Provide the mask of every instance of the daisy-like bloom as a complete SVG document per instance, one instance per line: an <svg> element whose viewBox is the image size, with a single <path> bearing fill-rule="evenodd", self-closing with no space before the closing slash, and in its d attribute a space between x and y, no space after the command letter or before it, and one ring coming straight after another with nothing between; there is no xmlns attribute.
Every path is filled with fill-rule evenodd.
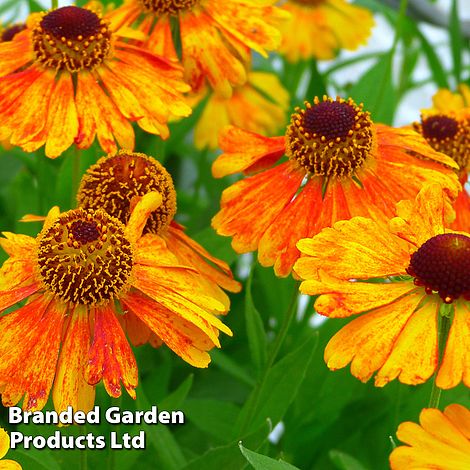
<svg viewBox="0 0 470 470"><path fill-rule="evenodd" d="M195 145L200 149L207 147L214 150L218 145L218 137L220 132L225 126L233 125L264 135L272 135L285 125L286 113L290 102L289 94L275 74L267 72L249 72L247 81L244 85L234 88L232 96L228 98L223 98L213 92L210 96L195 129ZM205 94L200 94L198 100L203 98Z"/></svg>
<svg viewBox="0 0 470 470"><path fill-rule="evenodd" d="M467 97L464 93L455 95L446 90L440 90L433 98L435 109L423 110L421 114L421 122L413 124L415 130L419 132L434 149L451 157L459 165L458 176L464 190L460 192L455 204L456 218L452 226L455 230L470 231L470 195L465 188L470 170L470 91L467 86ZM446 104L445 98L447 98L447 109L445 108ZM460 90L465 91L462 85Z"/></svg>
<svg viewBox="0 0 470 470"><path fill-rule="evenodd" d="M372 13L367 9L351 4L344 0L286 0L281 8L291 13L291 19L279 27L282 33L282 42L279 50L291 62L296 62L302 59L316 58L322 60L326 60L334 58L339 49L355 50L361 45L365 44L369 36L374 23Z"/></svg>
<svg viewBox="0 0 470 470"><path fill-rule="evenodd" d="M446 407L445 412L432 408L422 410L419 417L420 424L405 422L400 424L397 431L398 439L408 445L396 447L390 455L391 470L433 469L438 470L464 470L470 468L470 411L462 405L453 404Z"/></svg>
<svg viewBox="0 0 470 470"><path fill-rule="evenodd" d="M263 266L273 266L278 276L287 276L299 254L296 244L301 238L310 237L337 221L357 216L369 216L384 224L393 216L395 203L402 199L414 197L425 181L437 181L454 194L461 188L452 169L458 167L452 159L434 150L414 131L373 124L368 113L351 100L325 98L321 101L316 99L294 113L285 136L270 138L232 127L221 134L220 145L224 153L214 162L213 173L216 178L239 172L253 175L234 184L222 193L220 212L212 219L213 226L219 234L233 237L232 246L240 254L258 249L258 259ZM284 155L288 156L287 161L275 165Z"/></svg>
<svg viewBox="0 0 470 470"><path fill-rule="evenodd" d="M180 66L127 42L127 36L136 36L129 30L113 30L97 9L68 6L30 16L27 28L14 36L10 41L0 43L0 140L10 139L11 144L19 146L26 151L34 151L44 145L47 157L56 157L75 143L78 148L88 148L97 136L100 146L107 152L115 151L118 144L132 149L134 145L134 134L131 121L135 121L146 132L168 137L167 120L172 116L187 116L191 111L180 94L190 89L182 80L182 70Z"/></svg>
<svg viewBox="0 0 470 470"><path fill-rule="evenodd" d="M22 468L20 464L15 461L9 460L3 460L3 458L7 453L10 447L10 438L8 434L4 429L0 427L0 459L2 459L0 462L0 470L21 470Z"/></svg>
<svg viewBox="0 0 470 470"><path fill-rule="evenodd" d="M164 244L141 235L148 218L162 203L162 194L151 192L144 196L136 205L126 226L102 210L75 209L61 214L57 208L51 209L37 238L5 232L0 244L9 255L0 272L0 313L26 299L25 305L0 317L0 390L4 406L14 406L23 398L24 410L39 410L46 404L51 388L55 407L58 412L71 405L75 410L89 410L94 404L94 386L102 381L107 392L115 398L121 395L121 383L133 399L138 382L137 364L123 330L123 324L132 342L140 344L150 341L157 345L161 341L194 367L207 367L210 358L207 352L215 346L220 347L218 336L220 330L230 335L231 331L215 316L226 312L226 306L215 298L195 270L181 263Z"/></svg>
<svg viewBox="0 0 470 470"><path fill-rule="evenodd" d="M177 33L181 40L181 58L185 71L185 78L195 92L201 91L207 79L208 83L220 96L229 97L233 86L238 86L246 83L246 71L245 66L251 49L267 57L267 51L276 49L280 42L281 36L277 27L289 15L274 6L277 0L226 0L222 2L218 0L125 0L124 5L110 13L109 17L116 26L137 24L138 29L148 35L146 46L152 51L167 57L178 58L173 40L172 25L177 28Z"/></svg>
<svg viewBox="0 0 470 470"><path fill-rule="evenodd" d="M388 230L369 218L355 217L348 221L341 221L312 238L299 241L298 246L303 255L295 264L294 270L303 281L300 287L302 293L320 296L315 303L316 312L331 318L357 317L335 334L326 347L324 356L327 366L334 371L351 363L351 374L365 382L376 372L374 385L383 386L397 377L403 383L414 385L424 382L437 371L436 384L441 389L452 388L462 381L470 387L470 276L470 234L445 229L454 214L446 194L439 185L424 185L414 201L406 200L397 204L397 217L391 219ZM440 315L448 316L451 323L448 339L443 351L438 352L438 323ZM439 353L443 353L442 360L438 365Z"/></svg>
<svg viewBox="0 0 470 470"><path fill-rule="evenodd" d="M111 154L102 158L88 169L82 179L77 196L78 205L86 209L96 209L101 208L124 224L128 223L132 208L138 200L150 191L158 191L162 196L162 203L149 217L144 229L147 236L147 249L152 250L152 239L155 243L158 251L163 243L181 264L191 266L201 274L207 290L211 292L212 296L229 308L229 299L221 288L234 292L241 291L240 283L234 280L229 266L224 262L212 256L200 245L185 234L184 228L173 219L176 213L176 194L172 178L163 166L155 159L144 154L122 150L115 154Z"/></svg>

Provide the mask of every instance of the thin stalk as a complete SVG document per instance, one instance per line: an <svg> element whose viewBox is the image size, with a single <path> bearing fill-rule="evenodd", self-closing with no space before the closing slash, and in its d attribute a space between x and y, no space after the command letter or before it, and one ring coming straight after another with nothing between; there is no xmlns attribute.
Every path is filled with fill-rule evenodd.
<svg viewBox="0 0 470 470"><path fill-rule="evenodd" d="M87 448L85 447L80 453L80 470L88 470L88 457ZM81 435L85 435L87 434L87 430L86 425L81 425L79 426Z"/></svg>
<svg viewBox="0 0 470 470"><path fill-rule="evenodd" d="M58 0L51 0L51 8L53 9L57 9L58 7Z"/></svg>
<svg viewBox="0 0 470 470"><path fill-rule="evenodd" d="M442 390L436 385L437 372L441 364L450 329L451 321L450 315L445 313L440 316L439 322L438 337L438 366L433 378L432 388L428 408L438 408L439 406L441 395Z"/></svg>
<svg viewBox="0 0 470 470"><path fill-rule="evenodd" d="M75 208L77 203L76 198L77 193L80 180L80 151L75 145L73 152L72 180L71 191L71 208Z"/></svg>
<svg viewBox="0 0 470 470"><path fill-rule="evenodd" d="M245 420L242 422L240 436L247 432L255 415L259 400L261 391L263 388L271 368L274 363L287 335L289 328L296 313L296 309L298 297L298 288L300 283L296 282L294 286L294 292L280 328L272 347L269 355L262 375L255 389L253 398L250 402L249 412L248 410Z"/></svg>

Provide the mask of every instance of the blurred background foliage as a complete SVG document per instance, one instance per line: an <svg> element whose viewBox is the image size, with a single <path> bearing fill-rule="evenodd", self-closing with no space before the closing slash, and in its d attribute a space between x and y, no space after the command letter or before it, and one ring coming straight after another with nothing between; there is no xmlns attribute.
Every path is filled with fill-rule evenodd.
<svg viewBox="0 0 470 470"><path fill-rule="evenodd" d="M211 219L218 209L221 191L235 178L215 179L211 176L211 164L217 152L197 151L193 144L193 129L202 109L202 102L191 117L171 125L171 137L165 142L136 128L136 151L147 153L163 162L173 176L178 193L178 221L187 227L189 233L213 254L229 262L244 286L242 294L232 295L231 311L225 320L234 333L234 338L222 337L222 349L211 352L212 362L208 370L195 370L164 347L156 350L146 346L135 350L140 376L136 402L126 396L114 401L98 386L96 403L103 410L111 405L131 410L145 410L155 403L163 410L184 410L187 420L184 426L143 425L113 426L104 423L98 426L60 428L64 435L90 433L107 435L111 431L134 434L143 429L147 436L147 450L15 450L9 455L28 469L94 468L188 470L290 469L341 470L378 470L388 468L388 456L396 442L395 432L399 423L406 420L417 421L421 409L428 405L431 383L413 387L394 382L383 388L375 388L372 382L364 384L351 377L348 369L330 373L323 362L323 351L328 340L346 323L342 320L321 321L314 312L311 299L302 298L296 307L298 311L279 352L274 359L272 351L297 287L292 278L277 279L272 270L260 267L252 255L236 256L228 239L217 236L210 226ZM350 96L371 112L374 121L392 124L398 121L397 110L410 93L427 85L455 88L456 84L469 81L469 38L462 31L457 1L449 2L450 12L446 40L449 47L450 62L438 54L434 41L422 32L422 24L405 10L406 2L385 2L373 0L360 0L355 2L372 10L394 33L391 47L385 51L369 52L357 51L320 65L313 60L288 65L278 54L271 54L270 61L254 56L254 69L275 71L291 94L292 106L327 92L331 95ZM46 159L42 149L34 154L27 154L16 148L0 151L0 226L2 230L36 235L40 228L38 223L25 224L18 221L25 213L44 214L55 204L66 210L75 206L76 175L80 175L103 154L97 143L77 156L73 148L55 160ZM44 8L34 0L2 0L0 4L0 13L7 23L28 11L38 11ZM58 429L53 426L21 425L14 427L7 424L7 411L2 409L0 423L10 431L16 429L30 435L50 435ZM461 386L443 393L442 406L456 402L470 407L470 392ZM414 72L418 66L426 70L425 79L416 80ZM285 122L279 122L279 132L284 133L288 115ZM360 63L362 72L350 69ZM418 108L411 120L420 118ZM424 99L431 105L429 92Z"/></svg>

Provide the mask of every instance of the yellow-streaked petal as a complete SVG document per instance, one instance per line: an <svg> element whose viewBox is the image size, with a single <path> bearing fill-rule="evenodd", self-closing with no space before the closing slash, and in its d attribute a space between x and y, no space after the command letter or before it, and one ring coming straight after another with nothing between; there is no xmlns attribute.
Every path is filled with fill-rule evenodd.
<svg viewBox="0 0 470 470"><path fill-rule="evenodd" d="M144 228L151 213L157 209L162 203L162 198L161 194L153 190L152 192L145 194L139 201L134 208L125 229L126 238L130 241L134 243L141 237Z"/></svg>

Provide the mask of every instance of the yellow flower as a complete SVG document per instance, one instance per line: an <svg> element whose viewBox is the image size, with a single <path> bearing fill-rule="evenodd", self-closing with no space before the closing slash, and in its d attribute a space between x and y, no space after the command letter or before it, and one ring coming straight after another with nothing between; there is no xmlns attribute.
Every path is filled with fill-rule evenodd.
<svg viewBox="0 0 470 470"><path fill-rule="evenodd" d="M225 126L233 125L264 135L272 135L285 125L286 114L289 104L289 95L275 74L266 72L249 72L247 81L244 85L234 88L232 96L228 98L224 98L214 93L210 95L200 118L195 128L195 146L201 149L207 147L214 149L218 147L218 137L220 132ZM198 101L202 99L204 95L198 96Z"/></svg>
<svg viewBox="0 0 470 470"><path fill-rule="evenodd" d="M453 93L447 89L439 89L437 93L433 97L433 111L439 111L443 112L452 111L462 111L463 108L467 108L467 113L470 113L470 87L465 84L460 84L458 87L458 93Z"/></svg>
<svg viewBox="0 0 470 470"><path fill-rule="evenodd" d="M21 470L22 468L20 464L15 461L9 460L3 460L3 458L7 453L10 447L10 439L8 433L4 429L0 427L0 459L2 459L0 462L0 470Z"/></svg>
<svg viewBox="0 0 470 470"><path fill-rule="evenodd" d="M98 10L68 6L30 16L27 28L14 36L11 41L0 43L0 141L9 139L11 144L19 146L26 151L34 151L44 145L46 156L57 157L74 143L80 148L88 148L97 136L100 146L107 152L115 151L118 145L128 148L134 148L134 133L131 122L135 121L146 132L168 137L167 121L172 116L187 116L191 111L180 94L189 90L182 80L183 75L181 67L128 42L128 35L134 37L135 33L125 29L115 30L101 16Z"/></svg>
<svg viewBox="0 0 470 470"><path fill-rule="evenodd" d="M267 57L267 51L277 49L281 36L276 26L289 15L274 6L277 0L125 0L123 5L108 16L116 26L137 24L139 30L150 35L145 45L149 50L168 58L178 58L176 48L180 45L183 66L185 70L185 78L195 92L200 92L207 81L217 94L226 97L231 95L232 87L246 83L245 63L249 60L250 49ZM181 45L174 44L171 25L174 21L177 25Z"/></svg>
<svg viewBox="0 0 470 470"><path fill-rule="evenodd" d="M398 427L397 434L398 439L407 445L395 448L390 456L390 464L392 470L430 469L437 470L464 470L470 468L470 411L462 405L453 404L446 407L444 412L431 408L422 410L420 414L420 425L410 422L404 422Z"/></svg>
<svg viewBox="0 0 470 470"><path fill-rule="evenodd" d="M55 409L60 411L71 405L75 409L89 410L94 404L95 386L102 380L106 391L113 397L120 397L122 384L133 399L138 381L137 363L123 330L125 329L134 344L150 343L157 345L163 342L178 355L194 367L207 367L210 357L206 351L219 346L219 330L231 335L231 331L218 319L217 315L226 313L228 307L214 297L204 278L170 252L162 239L151 234L141 236L150 214L159 208L163 201L162 195L151 191L138 201L126 225L99 208L95 211L80 208L60 214L58 208L51 209L37 238L5 232L0 244L9 255L0 272L0 313L26 299L26 304L0 317L0 389L4 406L15 406L24 396L23 405L24 410L39 410L46 404L51 388Z"/></svg>
<svg viewBox="0 0 470 470"><path fill-rule="evenodd" d="M264 266L274 266L277 276L287 276L299 255L296 244L301 238L310 237L336 222L356 216L370 216L384 225L393 216L395 203L402 199L415 196L424 182L438 181L456 195L460 187L457 177L451 169L458 167L452 159L433 150L424 139L412 130L392 128L372 122L368 113L350 100L325 98L321 101L316 97L313 103L306 102L304 109L297 109L287 127L285 136L268 138L234 127L229 127L221 134L220 145L223 152L214 163L212 170L216 178L240 172L250 176L235 183L224 191L221 198L221 210L213 217L212 225L220 235L231 236L233 249L240 253L258 250L258 260Z"/></svg>
<svg viewBox="0 0 470 470"><path fill-rule="evenodd" d="M316 312L332 318L356 317L332 337L325 350L325 361L330 369L335 370L351 364L351 374L365 382L376 372L375 386L383 386L397 377L402 383L414 385L425 382L437 371L436 385L444 389L455 387L462 381L470 387L470 357L467 352L470 345L470 234L445 229L453 216L450 202L440 185L425 185L414 200L401 201L397 206L398 217L391 219L388 230L368 218L358 217L337 223L312 238L299 241L298 246L303 255L294 266L294 270L303 281L300 288L302 293L321 296L315 302ZM452 322L442 361L438 365L438 320L443 304L447 304Z"/></svg>
<svg viewBox="0 0 470 470"><path fill-rule="evenodd" d="M364 8L349 4L344 0L287 0L281 8L291 13L291 20L280 26L282 34L282 40L280 51L291 62L296 62L302 59L314 58L324 60L333 58L339 49L355 50L361 45L365 44L371 32L374 21L371 12Z"/></svg>

